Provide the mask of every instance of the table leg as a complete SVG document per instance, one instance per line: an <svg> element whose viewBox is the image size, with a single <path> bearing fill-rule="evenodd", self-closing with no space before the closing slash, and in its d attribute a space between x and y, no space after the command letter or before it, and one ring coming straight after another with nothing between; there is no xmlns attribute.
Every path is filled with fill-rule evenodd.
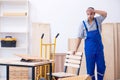
<svg viewBox="0 0 120 80"><path fill-rule="evenodd" d="M50 75L49 73L49 79L52 80L52 63L50 63L50 71L49 69L50 73L49 71Z"/></svg>
<svg viewBox="0 0 120 80"><path fill-rule="evenodd" d="M7 65L6 68L7 68L6 73L6 80L9 80L9 65Z"/></svg>
<svg viewBox="0 0 120 80"><path fill-rule="evenodd" d="M35 67L32 67L32 80L35 80Z"/></svg>

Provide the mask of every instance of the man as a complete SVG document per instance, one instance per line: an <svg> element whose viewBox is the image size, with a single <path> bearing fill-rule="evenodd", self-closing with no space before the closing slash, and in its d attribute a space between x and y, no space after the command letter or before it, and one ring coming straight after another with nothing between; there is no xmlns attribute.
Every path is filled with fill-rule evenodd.
<svg viewBox="0 0 120 80"><path fill-rule="evenodd" d="M107 14L105 11L97 10L96 11L93 7L89 7L86 11L87 15L88 18L82 22L79 28L79 32L78 37L76 49L74 53L74 55L77 50L80 44L82 39L84 38L85 40L85 50L86 62L87 74L89 74L91 76L92 80L95 80L95 76L94 72L95 68L95 64L97 67L97 79L99 80L103 80L104 75L106 67L105 64L104 55L103 46L101 38L101 24L105 18L106 18ZM95 17L95 14L97 14L100 16Z"/></svg>

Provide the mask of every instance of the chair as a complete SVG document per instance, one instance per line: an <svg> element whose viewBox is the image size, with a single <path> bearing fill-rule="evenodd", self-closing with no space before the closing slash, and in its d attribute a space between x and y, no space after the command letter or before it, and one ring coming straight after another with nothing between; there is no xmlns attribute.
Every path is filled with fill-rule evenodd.
<svg viewBox="0 0 120 80"><path fill-rule="evenodd" d="M52 73L52 77L56 80L56 79L61 78L73 76L79 75L80 71L81 64L82 60L83 54L82 52L77 52L74 56L72 51L68 51L66 54L66 56L64 66L64 72L60 72ZM69 73L68 71L68 67L73 68L77 69L75 70L77 71L73 74L74 73Z"/></svg>

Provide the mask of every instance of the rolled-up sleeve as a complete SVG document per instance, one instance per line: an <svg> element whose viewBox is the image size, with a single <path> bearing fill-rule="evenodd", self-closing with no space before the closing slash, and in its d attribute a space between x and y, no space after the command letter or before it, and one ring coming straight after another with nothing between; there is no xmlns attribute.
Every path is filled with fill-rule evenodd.
<svg viewBox="0 0 120 80"><path fill-rule="evenodd" d="M78 30L77 34L78 32L77 37L80 38L84 38L85 37L84 34L84 27L82 23L81 23L78 29Z"/></svg>
<svg viewBox="0 0 120 80"><path fill-rule="evenodd" d="M101 16L97 16L99 17L96 17L99 22L102 23L106 17Z"/></svg>
<svg viewBox="0 0 120 80"><path fill-rule="evenodd" d="M96 18L98 22L100 33L102 30L102 25L101 25L104 20L106 17L104 17L100 15L101 16L96 17Z"/></svg>

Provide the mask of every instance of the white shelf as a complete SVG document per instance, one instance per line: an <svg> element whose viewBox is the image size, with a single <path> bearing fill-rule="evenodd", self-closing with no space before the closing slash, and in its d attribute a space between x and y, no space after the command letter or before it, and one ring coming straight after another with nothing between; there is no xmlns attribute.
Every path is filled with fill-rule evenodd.
<svg viewBox="0 0 120 80"><path fill-rule="evenodd" d="M0 18L28 18L28 15L24 16L15 16L17 15L8 16L0 15Z"/></svg>
<svg viewBox="0 0 120 80"><path fill-rule="evenodd" d="M0 34L28 34L28 32L0 32Z"/></svg>
<svg viewBox="0 0 120 80"><path fill-rule="evenodd" d="M13 18L11 17L16 18L27 18L28 16L29 15L23 16L25 15L10 15L8 16L4 15L6 16L2 15L0 17L3 18Z"/></svg>
<svg viewBox="0 0 120 80"><path fill-rule="evenodd" d="M0 2L27 2L29 0L0 0Z"/></svg>
<svg viewBox="0 0 120 80"><path fill-rule="evenodd" d="M16 16L12 15L14 16L0 16L2 18L27 18L29 16Z"/></svg>
<svg viewBox="0 0 120 80"><path fill-rule="evenodd" d="M7 49L11 50L16 49L18 50L19 49L27 49L27 47L0 47L0 49L5 50L9 50Z"/></svg>
<svg viewBox="0 0 120 80"><path fill-rule="evenodd" d="M14 55L14 53L19 54L28 54L29 52L29 43L28 45L29 39L29 23L28 25L29 21L29 5L28 7L29 1L27 0L0 0L0 39L4 39L7 36L11 36L11 37L16 39L16 47L1 47L1 40L0 43L0 58L4 58L8 59L9 58L13 58L13 59L17 57L17 56ZM4 76L6 75L2 73L4 73L5 71L3 70L5 69L0 69L1 70L0 73L1 74L2 74L3 74L3 76ZM3 78L1 75L0 75L0 78ZM4 80L2 79L0 79L0 80Z"/></svg>
<svg viewBox="0 0 120 80"><path fill-rule="evenodd" d="M15 17L24 16L28 16L28 0L0 0L0 16L3 17Z"/></svg>
<svg viewBox="0 0 120 80"><path fill-rule="evenodd" d="M22 2L25 1L29 1L27 0L0 0L1 1L18 1Z"/></svg>
<svg viewBox="0 0 120 80"><path fill-rule="evenodd" d="M11 51L11 53L16 53L18 49L19 51L19 48L21 52L22 51L26 53L28 53L28 41L29 43L28 38L29 34L28 29L28 5L29 1L27 0L0 0L0 38L5 38L7 36L12 36L12 37L17 39L16 46L17 47L1 47L1 41L0 44L0 50L3 50L1 51L0 52L1 54L7 51L9 51L7 52Z"/></svg>

